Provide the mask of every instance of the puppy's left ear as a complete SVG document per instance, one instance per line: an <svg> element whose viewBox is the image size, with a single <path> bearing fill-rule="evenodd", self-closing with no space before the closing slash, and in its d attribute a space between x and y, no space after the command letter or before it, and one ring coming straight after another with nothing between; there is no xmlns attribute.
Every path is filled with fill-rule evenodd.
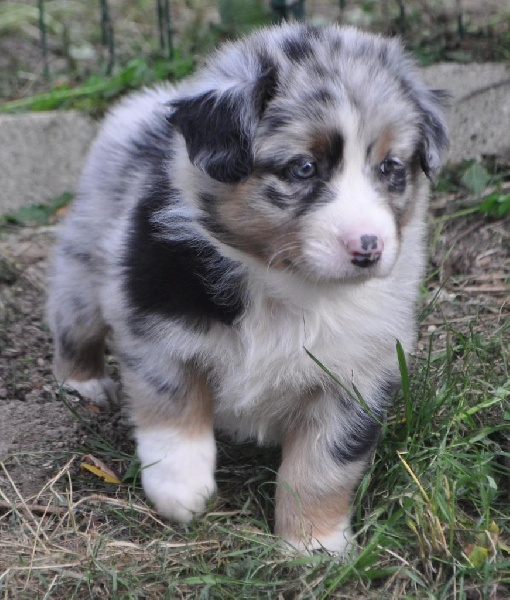
<svg viewBox="0 0 510 600"><path fill-rule="evenodd" d="M171 102L170 106L174 109L167 119L169 123L177 128L184 137L190 161L214 179L226 183L239 183L251 174L253 166L253 151L252 146L256 128L267 103L274 95L276 87L276 68L266 69L255 81L241 84L225 91L213 89L200 95Z"/></svg>
<svg viewBox="0 0 510 600"><path fill-rule="evenodd" d="M422 116L421 125L422 133L419 151L420 164L424 172L429 179L434 179L442 166L445 160L449 144L448 137L448 132L444 114L449 104L450 97L448 93L441 90L427 90L427 93L421 94L416 100Z"/></svg>

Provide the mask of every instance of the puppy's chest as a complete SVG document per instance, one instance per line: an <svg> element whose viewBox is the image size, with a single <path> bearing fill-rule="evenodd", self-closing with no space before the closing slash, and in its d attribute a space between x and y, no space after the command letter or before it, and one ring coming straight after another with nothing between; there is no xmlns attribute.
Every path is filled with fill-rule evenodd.
<svg viewBox="0 0 510 600"><path fill-rule="evenodd" d="M303 310L292 308L277 300L265 299L250 308L230 334L213 341L214 349L210 357L216 385L217 401L227 409L239 412L248 412L254 408L270 413L276 408L279 412L289 403L295 403L300 396L305 396L331 380L310 355L314 356L328 368L343 379L350 379L354 365L363 356L362 349L356 341L358 337L356 328L345 323L334 306Z"/></svg>

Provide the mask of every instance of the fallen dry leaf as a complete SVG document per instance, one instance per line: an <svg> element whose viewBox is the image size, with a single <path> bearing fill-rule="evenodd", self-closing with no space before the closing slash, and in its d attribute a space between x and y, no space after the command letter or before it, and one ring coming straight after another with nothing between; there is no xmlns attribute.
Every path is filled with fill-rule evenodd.
<svg viewBox="0 0 510 600"><path fill-rule="evenodd" d="M120 479L112 469L107 466L99 459L89 454L84 456L80 465L80 468L87 470L108 483L113 483L119 485L122 483Z"/></svg>

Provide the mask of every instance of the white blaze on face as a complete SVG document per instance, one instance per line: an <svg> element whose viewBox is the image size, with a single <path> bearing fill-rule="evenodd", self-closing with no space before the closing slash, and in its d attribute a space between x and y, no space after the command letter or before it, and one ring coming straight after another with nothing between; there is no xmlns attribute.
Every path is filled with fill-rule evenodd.
<svg viewBox="0 0 510 600"><path fill-rule="evenodd" d="M353 117L345 121L351 124L350 131L346 132L343 160L341 168L328 185L335 195L332 201L308 213L302 227L303 257L307 269L319 279L328 278L339 279L381 277L389 275L395 263L398 253L398 234L393 212L386 200L376 186L376 174L373 165L368 162L366 146L357 128L357 120Z"/></svg>

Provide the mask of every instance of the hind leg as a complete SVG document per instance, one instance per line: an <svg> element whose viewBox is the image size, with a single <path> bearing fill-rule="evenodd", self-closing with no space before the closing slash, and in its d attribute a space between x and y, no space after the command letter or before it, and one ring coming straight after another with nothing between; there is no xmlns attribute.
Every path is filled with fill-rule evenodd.
<svg viewBox="0 0 510 600"><path fill-rule="evenodd" d="M105 330L96 330L96 336L92 336L90 331L85 334L78 328L74 327L69 329L57 328L56 333L54 371L57 379L76 391L82 396L89 399L95 403L103 403L109 400L117 402L117 385L106 375L104 361L105 344L104 340Z"/></svg>
<svg viewBox="0 0 510 600"><path fill-rule="evenodd" d="M64 246L59 248L50 282L48 302L48 317L54 337L55 348L54 363L54 372L58 381L76 390L81 395L97 403L101 403L107 400L116 400L116 384L106 375L104 362L105 338L108 329L103 319L98 297L98 291L93 279L90 266L70 256L69 249Z"/></svg>

